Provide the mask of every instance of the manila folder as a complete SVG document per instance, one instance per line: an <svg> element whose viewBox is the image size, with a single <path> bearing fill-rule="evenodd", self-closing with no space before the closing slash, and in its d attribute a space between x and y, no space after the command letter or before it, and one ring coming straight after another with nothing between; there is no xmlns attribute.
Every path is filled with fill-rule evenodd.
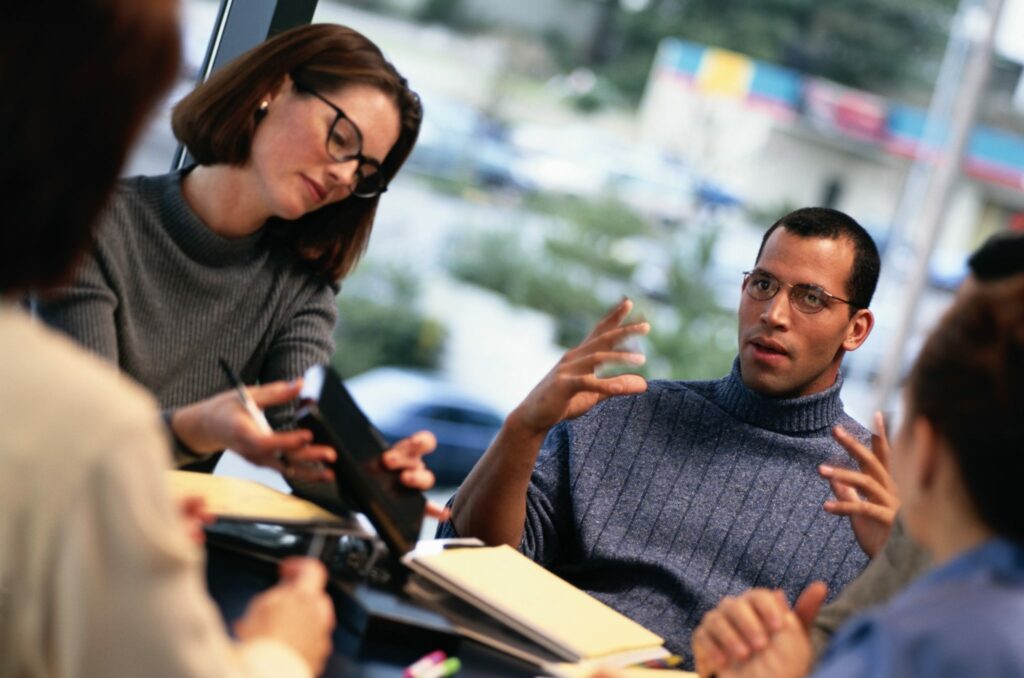
<svg viewBox="0 0 1024 678"><path fill-rule="evenodd" d="M219 518L281 524L300 527L347 525L344 519L323 509L309 501L278 491L256 482L239 478L178 470L167 471L172 495L178 498L196 496L204 498L205 509Z"/></svg>
<svg viewBox="0 0 1024 678"><path fill-rule="evenodd" d="M627 660L641 661L667 655L662 638L567 582L508 546L494 547L466 547L416 550L402 559L414 571L568 661L620 665Z"/></svg>

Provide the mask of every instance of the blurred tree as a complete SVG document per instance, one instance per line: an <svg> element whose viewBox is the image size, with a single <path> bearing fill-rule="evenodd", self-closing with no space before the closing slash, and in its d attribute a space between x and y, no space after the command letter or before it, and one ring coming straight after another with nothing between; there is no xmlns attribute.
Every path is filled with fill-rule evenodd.
<svg viewBox="0 0 1024 678"><path fill-rule="evenodd" d="M907 87L930 91L957 0L759 0L585 0L601 3L603 20L598 22L583 58L635 100L641 96L658 42L664 37L675 37L729 49L853 86L883 93L905 92Z"/></svg>
<svg viewBox="0 0 1024 678"><path fill-rule="evenodd" d="M620 9L620 0L590 0L599 6L599 10L592 34L586 48L586 63L595 66L603 65L612 54L614 49L616 19Z"/></svg>
<svg viewBox="0 0 1024 678"><path fill-rule="evenodd" d="M435 23L458 26L462 19L462 5L461 0L424 0L419 6L414 15L417 20L426 23Z"/></svg>
<svg viewBox="0 0 1024 678"><path fill-rule="evenodd" d="M331 362L343 377L350 377L377 366L392 365L432 369L438 368L446 336L445 328L439 321L424 314L418 307L419 281L409 272L393 267L380 267L364 262L357 272L346 281L344 292L338 296L339 321L334 334L337 348Z"/></svg>
<svg viewBox="0 0 1024 678"><path fill-rule="evenodd" d="M652 331L647 340L648 367L641 371L663 378L708 378L725 373L735 353L735 314L720 307L703 279L710 262L716 231L712 225L690 231L660 230L618 201L609 199L591 202L572 197L544 195L527 198L526 208L552 216L543 238L535 242L521 230L501 232L472 229L451 247L447 268L457 278L504 295L509 302L551 314L556 326L556 341L567 348L578 344L602 315L625 294L635 300L636 316L651 320Z"/></svg>
<svg viewBox="0 0 1024 678"><path fill-rule="evenodd" d="M556 322L556 341L567 347L578 343L589 330L589 325L604 311L604 304L585 283L567 270L563 262L540 253L531 253L523 246L520 235L512 233L497 233L475 230L455 243L451 249L453 253L446 264L450 273L457 278L501 294L512 304L531 308L550 314Z"/></svg>

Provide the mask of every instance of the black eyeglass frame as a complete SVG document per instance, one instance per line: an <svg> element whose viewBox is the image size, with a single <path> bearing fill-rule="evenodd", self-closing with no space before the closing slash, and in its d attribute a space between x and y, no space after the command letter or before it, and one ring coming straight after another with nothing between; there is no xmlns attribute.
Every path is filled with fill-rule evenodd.
<svg viewBox="0 0 1024 678"><path fill-rule="evenodd" d="M769 273L762 271L753 270L743 272L743 289L752 298L759 301L767 301L775 297L784 286L793 289L807 290L825 299L829 302L840 302L857 309L867 308L862 304L841 298L829 292L820 286L808 283L785 283ZM774 292L763 298L756 297L750 290L749 282L750 277L755 274L762 275L774 281L777 286ZM808 311L795 304L790 295L789 300L797 310L808 315L813 315L827 308L827 304L816 309Z"/></svg>
<svg viewBox="0 0 1024 678"><path fill-rule="evenodd" d="M332 159L340 163L348 162L352 160L358 161L356 172L357 180L352 192L353 196L366 199L377 197L389 189L382 170L381 163L362 154L363 142L363 136L361 131L354 121L338 106L326 98L313 88L303 83L292 75L295 90L314 96L335 111L335 118L329 128L325 143L325 150ZM330 152L331 140L338 122L342 119L346 120L352 127L355 132L358 150L355 154L339 157ZM366 181L366 176L363 171L364 164L374 167L379 178L380 186L367 189L360 190L361 185Z"/></svg>

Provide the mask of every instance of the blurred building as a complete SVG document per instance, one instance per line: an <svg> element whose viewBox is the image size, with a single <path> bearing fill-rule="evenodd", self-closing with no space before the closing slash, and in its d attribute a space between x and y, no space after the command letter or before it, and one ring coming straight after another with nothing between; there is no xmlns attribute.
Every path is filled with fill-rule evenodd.
<svg viewBox="0 0 1024 678"><path fill-rule="evenodd" d="M599 19L599 4L594 2L554 2L550 0L519 0L515 2L495 2L491 0L461 0L460 8L466 15L484 23L513 27L527 33L542 34L554 31L561 35L568 43L578 47L585 45L592 35Z"/></svg>
<svg viewBox="0 0 1024 678"><path fill-rule="evenodd" d="M665 40L660 46L641 108L640 123L644 140L682 152L704 173L742 197L746 204L770 209L813 204L832 206L853 214L884 243L914 159L934 153L923 140L926 111L728 51L678 40ZM983 125L974 128L966 154L964 171L951 200L945 232L938 250L965 254L991 232L1006 229L1024 230L1024 136L1012 131Z"/></svg>

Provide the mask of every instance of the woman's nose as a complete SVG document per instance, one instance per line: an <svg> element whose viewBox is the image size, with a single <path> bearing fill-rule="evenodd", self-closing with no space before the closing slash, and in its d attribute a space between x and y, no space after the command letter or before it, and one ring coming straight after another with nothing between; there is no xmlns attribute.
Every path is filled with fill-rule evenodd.
<svg viewBox="0 0 1024 678"><path fill-rule="evenodd" d="M359 161L356 159L339 162L333 162L328 169L328 173L337 185L346 187L351 191L354 187L357 180Z"/></svg>

